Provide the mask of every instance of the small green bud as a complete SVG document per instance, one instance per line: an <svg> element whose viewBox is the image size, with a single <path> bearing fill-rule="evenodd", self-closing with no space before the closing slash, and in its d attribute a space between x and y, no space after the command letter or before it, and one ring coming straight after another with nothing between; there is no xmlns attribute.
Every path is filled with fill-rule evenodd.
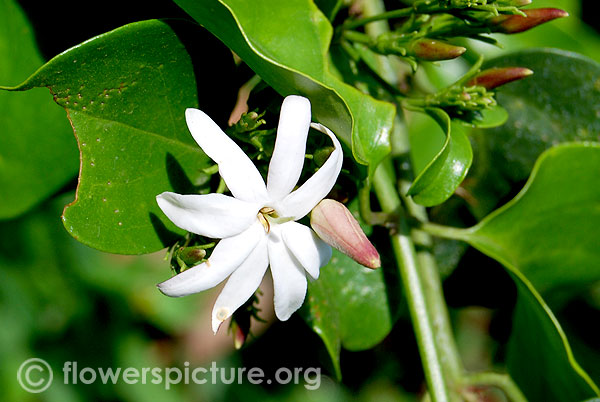
<svg viewBox="0 0 600 402"><path fill-rule="evenodd" d="M180 247L175 250L171 259L171 265L175 272L179 273L200 263L205 259L206 255L206 246L192 246L190 247Z"/></svg>

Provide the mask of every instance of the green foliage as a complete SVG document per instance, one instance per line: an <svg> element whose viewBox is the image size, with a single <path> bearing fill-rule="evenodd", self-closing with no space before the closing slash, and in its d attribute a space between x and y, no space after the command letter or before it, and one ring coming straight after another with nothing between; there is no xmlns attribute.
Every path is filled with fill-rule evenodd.
<svg viewBox="0 0 600 402"><path fill-rule="evenodd" d="M56 191L70 179L75 176L78 168L76 146L63 112L52 104L51 99L42 89L26 93L12 94L0 90L0 189L0 219L12 218L23 213ZM17 4L9 0L3 0L0 5L0 85L12 85L23 79L23 74L33 71L44 62L38 52L31 27Z"/></svg>
<svg viewBox="0 0 600 402"><path fill-rule="evenodd" d="M597 183L600 166L600 144L584 143L559 146L546 151L539 159L528 182L520 193L513 200L491 214L474 227L464 230L462 237L477 248L506 265L520 271L542 292L562 286L586 285L600 279L600 250L597 246L597 238L593 235L600 224L600 187Z"/></svg>
<svg viewBox="0 0 600 402"><path fill-rule="evenodd" d="M426 109L427 113L442 127L446 137L441 149L416 178L408 192L419 205L432 206L442 203L450 197L466 176L472 161L472 150L469 140L461 128L452 125L449 117L442 109Z"/></svg>
<svg viewBox="0 0 600 402"><path fill-rule="evenodd" d="M490 163L506 178L513 182L522 180L526 178L539 154L546 149L558 143L573 141L600 141L600 120L598 116L600 104L600 94L598 79L600 75L600 64L580 55L559 50L547 49L532 49L501 56L486 63L486 67L522 66L534 71L533 75L525 79L509 84L498 89L498 101L509 111L509 121L502 126L483 132L481 138L491 156Z"/></svg>
<svg viewBox="0 0 600 402"><path fill-rule="evenodd" d="M75 201L66 208L63 217L65 227L78 240L99 250L128 254L148 253L165 247L176 237L172 232L183 233L164 217L155 201L155 196L165 191L189 191L205 179L200 170L207 166L208 160L189 134L182 111L189 107L197 107L196 82L190 57L173 28L167 23L154 20L132 24L100 36L65 52L50 61L16 89L20 90L48 86L53 93L55 101L66 109L78 141L81 155L80 181Z"/></svg>
<svg viewBox="0 0 600 402"><path fill-rule="evenodd" d="M346 350L357 351L372 348L384 339L391 330L396 319L399 308L401 291L399 287L399 279L395 273L383 269L373 270L363 267L335 249L329 264L321 270L320 278L316 281L309 283L307 306L303 311L304 318L311 327L322 339L332 360L336 374L341 380L340 359L341 346Z"/></svg>
<svg viewBox="0 0 600 402"><path fill-rule="evenodd" d="M582 400L599 394L600 390L576 361L566 336L552 312L527 279L516 272L512 275L517 285L517 302L513 317L513 331L508 345L507 360L507 365L509 372L529 399L533 401L539 400L548 401Z"/></svg>
<svg viewBox="0 0 600 402"><path fill-rule="evenodd" d="M597 183L600 166L600 144L564 144L546 151L539 159L527 184L513 200L491 214L474 227L467 229L454 229L450 237L464 240L505 265L511 272L517 284L518 296L513 325L508 362L510 373L532 400L560 400L577 395L581 398L598 394L598 388L575 361L565 335L558 322L538 292L546 292L560 287L581 286L600 280L600 256L594 234L600 224L600 188Z"/></svg>
<svg viewBox="0 0 600 402"><path fill-rule="evenodd" d="M311 99L313 119L331 128L345 144L344 171L330 198L359 201L363 227L381 254L384 267L370 271L336 250L316 281L310 281L301 319L275 324L265 335L253 325L246 349L230 358L237 366L296 364L288 357L297 354L301 363L332 361L334 377L345 377L359 392L358 400L415 400L396 386L407 382L415 393L426 385L429 399L472 398L475 389L501 388L508 400L521 400L519 388L529 401L580 400L600 395L599 388L579 364L599 364L592 355L580 360L578 351L598 345L556 319L572 320L558 311L576 291L583 293L600 280L600 250L597 245L600 222L600 96L600 65L584 56L556 49L521 50L487 61L484 66L529 67L535 75L502 87L468 84L481 68L470 37L492 43L499 37L482 36L499 29L492 17L499 14L522 14L513 1L418 1L399 10L385 10L390 2L368 0L348 5L340 0L309 1L174 0L189 17L204 27L179 19L136 22L95 37L56 56L17 87L0 87L0 219L20 217L0 223L0 320L0 352L11 374L0 373L9 400L27 398L13 380L19 362L32 355L48 357L57 374L63 361L80 359L92 366L137 367L180 365L198 347L222 345L191 330L196 325L210 332L206 309L196 307L198 298L167 299L152 286L175 272L206 260L205 248L194 241L177 244L171 268L162 255L124 259L85 248L66 236L58 221L58 210L68 199L47 200L76 174L75 144L63 113L40 88L47 87L72 124L80 151L80 175L75 200L64 209L63 226L80 242L102 251L138 255L174 245L185 233L173 225L158 208L154 197L167 190L189 195L228 191L223 181L218 184L217 168L194 142L185 124L184 109L198 106L223 127L241 83L236 112L248 106L257 112L227 131L264 168L273 150L258 137L274 131L258 129L272 114L282 95L299 94ZM479 250L482 272L489 257L503 264L517 286L510 338L486 349L490 356L498 345L501 360L464 368L454 344L453 333L465 333L465 323L448 313L439 276L470 262L464 255L467 243ZM306 392L267 395L262 387L179 388L173 393L151 386L73 387L57 384L48 391L47 400L140 400L209 399L306 400ZM13 85L43 63L34 41L34 28L12 0L0 0L0 84ZM597 58L600 39L574 18L505 39L511 48L556 44ZM350 400L342 386L326 382L316 399ZM271 321L269 287L257 295L259 316ZM307 156L311 169L323 165L322 146L311 142ZM576 15L576 0L536 1L535 7L561 6ZM496 205L529 175L529 181L514 199L489 214ZM490 387L471 378L502 378L507 381ZM463 55L461 61L429 65L422 60L442 60ZM461 283L467 305L476 291ZM433 81L448 84L433 90L423 72ZM458 227L427 223L430 217ZM428 237L432 234L454 241L441 243ZM414 332L401 331L411 318ZM62 192L72 199L74 183ZM420 352L406 357L409 347ZM495 377L489 370L508 372Z"/></svg>
<svg viewBox="0 0 600 402"><path fill-rule="evenodd" d="M287 1L283 3L275 0L248 3L243 1L211 1L201 2L185 0L175 1L197 21L204 26L234 51L265 81L282 95L300 94L309 98L312 104L313 116L331 129L350 147L357 162L370 165L372 171L389 152L389 137L395 110L391 104L376 100L339 80L329 72L327 51L332 34L332 28L328 20L315 5L306 0ZM297 46L289 46L288 37L293 37Z"/></svg>

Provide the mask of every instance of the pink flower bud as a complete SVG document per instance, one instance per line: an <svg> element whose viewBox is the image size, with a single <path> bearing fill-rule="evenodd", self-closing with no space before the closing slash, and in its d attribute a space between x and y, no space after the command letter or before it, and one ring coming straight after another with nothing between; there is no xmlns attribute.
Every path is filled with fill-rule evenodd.
<svg viewBox="0 0 600 402"><path fill-rule="evenodd" d="M528 16L524 17L520 15L502 15L494 17L489 20L491 26L495 28L495 31L508 34L519 33L528 30L544 23L555 19L570 16L566 11L554 8L542 8L538 9L521 10Z"/></svg>
<svg viewBox="0 0 600 402"><path fill-rule="evenodd" d="M454 59L462 55L466 50L466 48L449 44L438 40L428 39L420 39L413 42L409 53L419 59L427 61L437 61Z"/></svg>
<svg viewBox="0 0 600 402"><path fill-rule="evenodd" d="M467 82L466 86L481 86L489 90L516 80L524 78L533 74L533 71L529 69L521 67L495 67L482 71L476 76Z"/></svg>
<svg viewBox="0 0 600 402"><path fill-rule="evenodd" d="M375 248L368 239L362 230L358 222L344 204L330 199L323 199L312 211L310 221L312 228L323 241L352 258L360 264L366 267L374 269L381 266L380 256Z"/></svg>

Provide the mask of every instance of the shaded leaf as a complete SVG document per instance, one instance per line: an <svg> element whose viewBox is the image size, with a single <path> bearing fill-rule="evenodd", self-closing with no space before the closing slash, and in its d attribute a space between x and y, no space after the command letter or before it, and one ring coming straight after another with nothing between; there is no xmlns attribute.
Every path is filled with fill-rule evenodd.
<svg viewBox="0 0 600 402"><path fill-rule="evenodd" d="M450 237L464 240L507 267L517 284L519 292L508 359L511 374L531 400L577 400L599 394L598 388L575 360L563 331L553 314L538 293L565 286L582 286L591 284L600 279L600 250L597 245L600 225L600 187L598 183L600 167L600 143L572 143L554 147L542 154L535 166L529 180L523 189L513 200L491 214L474 227L467 229L453 229Z"/></svg>
<svg viewBox="0 0 600 402"><path fill-rule="evenodd" d="M326 267L322 268L319 280L309 283L307 301L303 310L303 316L312 328L321 338L325 344L335 367L339 378L339 354L342 348L354 351L369 349L379 343L391 330L396 317L394 313L398 310L400 295L398 277L387 277L384 267L374 270L363 267L344 254L334 250L332 259ZM395 285L396 289L386 289Z"/></svg>
<svg viewBox="0 0 600 402"><path fill-rule="evenodd" d="M11 93L0 91L0 189L0 219L11 218L21 214L56 191L70 179L75 176L78 168L76 144L63 111L52 104L51 100L43 90L37 90L27 93ZM36 46L31 26L15 1L8 0L0 2L0 70L0 84L7 85L16 83L23 79L23 74L34 70L44 62Z"/></svg>
<svg viewBox="0 0 600 402"><path fill-rule="evenodd" d="M507 109L510 117L507 123L497 128L481 132L481 138L492 158L491 164L508 179L514 182L526 179L538 156L546 149L558 143L573 141L600 141L600 89L599 85L600 73L600 64L578 54L552 49L532 49L503 56L486 63L485 67L496 67L517 66L529 68L534 71L533 76L497 88L498 103Z"/></svg>
<svg viewBox="0 0 600 402"><path fill-rule="evenodd" d="M401 298L400 278L394 268L388 270L385 265L375 270L365 268L346 255L334 249L333 256L328 265L322 268L318 281L309 282L307 301L301 311L303 318L322 339L330 355L338 378L341 378L339 357L342 348L353 351L369 349L379 343L390 332L397 317ZM358 216L356 201L348 206L358 220L364 232L369 236L373 229L363 224Z"/></svg>
<svg viewBox="0 0 600 402"><path fill-rule="evenodd" d="M523 276L513 271L513 278L517 285L518 296L513 318L513 330L509 341L507 355L507 366L510 374L530 401L578 401L594 396L600 395L600 391L587 374L579 365L575 359L565 334L554 315L539 294Z"/></svg>

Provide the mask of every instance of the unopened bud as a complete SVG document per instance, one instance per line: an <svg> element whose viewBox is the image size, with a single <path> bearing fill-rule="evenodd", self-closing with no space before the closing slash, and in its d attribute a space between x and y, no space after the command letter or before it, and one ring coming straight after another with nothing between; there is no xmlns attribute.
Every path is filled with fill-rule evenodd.
<svg viewBox="0 0 600 402"><path fill-rule="evenodd" d="M533 71L527 68L519 67L495 67L483 71L469 81L465 86L481 86L489 90L491 90L499 86L524 78L533 74Z"/></svg>
<svg viewBox="0 0 600 402"><path fill-rule="evenodd" d="M248 335L248 331L243 328L233 319L230 326L230 331L232 332L234 344L234 349L239 350L244 345Z"/></svg>
<svg viewBox="0 0 600 402"><path fill-rule="evenodd" d="M521 10L526 14L526 18L521 15L502 15L494 17L488 20L490 25L494 28L495 31L507 34L519 33L528 30L544 23L555 19L570 16L567 12L563 10L554 8L542 8L538 9Z"/></svg>
<svg viewBox="0 0 600 402"><path fill-rule="evenodd" d="M363 266L374 269L381 266L380 256L375 248L368 239L361 228L359 224L350 211L342 203L329 199L323 199L312 211L310 219L311 226L320 238L328 244L350 257Z"/></svg>
<svg viewBox="0 0 600 402"><path fill-rule="evenodd" d="M427 61L437 61L454 59L462 55L466 50L466 48L449 44L438 40L428 39L419 39L414 41L410 49L409 53L419 59Z"/></svg>
<svg viewBox="0 0 600 402"><path fill-rule="evenodd" d="M189 247L180 247L175 250L171 259L171 265L174 270L179 273L202 262L206 256L205 246L193 246Z"/></svg>

